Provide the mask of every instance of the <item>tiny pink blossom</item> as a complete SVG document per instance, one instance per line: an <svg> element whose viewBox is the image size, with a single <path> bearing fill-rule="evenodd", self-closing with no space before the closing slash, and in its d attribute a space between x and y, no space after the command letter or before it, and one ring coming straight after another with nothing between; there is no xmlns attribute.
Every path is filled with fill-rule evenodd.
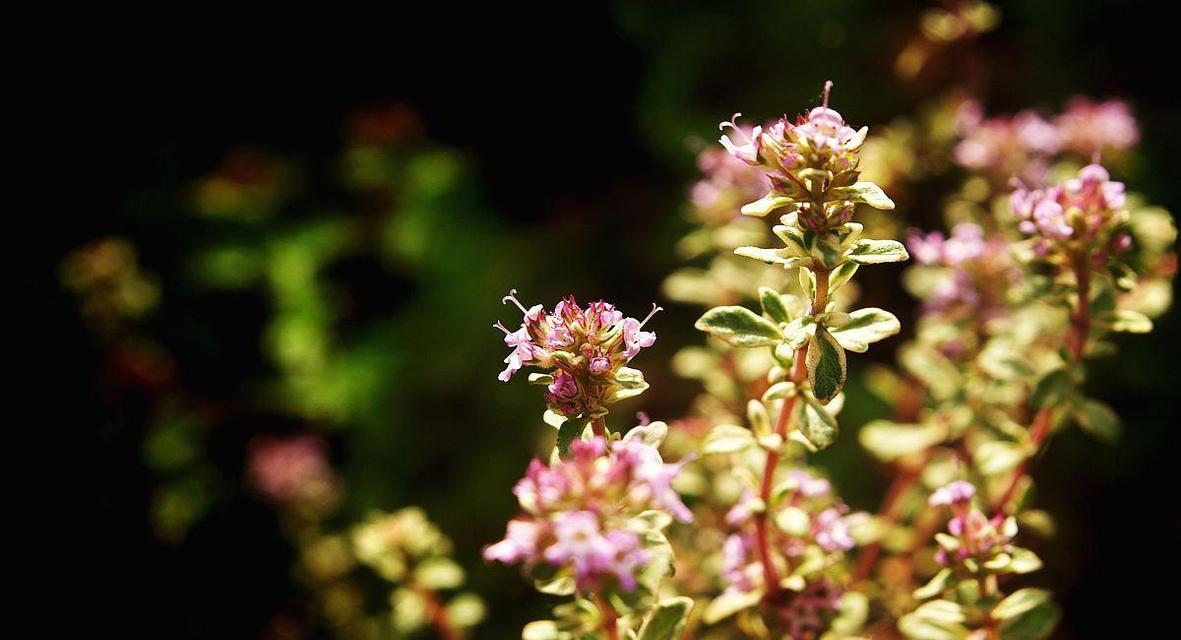
<svg viewBox="0 0 1181 640"><path fill-rule="evenodd" d="M947 506L961 504L967 504L975 494L975 488L971 483L961 480L956 480L940 488L933 492L928 501L930 506Z"/></svg>

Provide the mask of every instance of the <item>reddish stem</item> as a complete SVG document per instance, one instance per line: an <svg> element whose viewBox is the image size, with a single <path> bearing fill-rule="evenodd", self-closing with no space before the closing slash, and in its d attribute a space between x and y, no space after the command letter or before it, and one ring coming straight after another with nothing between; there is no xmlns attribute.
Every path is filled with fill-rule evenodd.
<svg viewBox="0 0 1181 640"><path fill-rule="evenodd" d="M607 434L605 423L605 419L602 417L597 417L592 420L591 424L593 435L606 438Z"/></svg>
<svg viewBox="0 0 1181 640"><path fill-rule="evenodd" d="M907 467L896 475L884 499L879 514L885 521L894 522L898 517L898 512L902 504L901 498L913 487L919 476L918 471L912 467ZM860 553L852 578L852 583L855 584L867 578L881 550L881 542L874 542ZM924 457L929 460L931 451Z"/></svg>
<svg viewBox="0 0 1181 640"><path fill-rule="evenodd" d="M778 448L768 452L759 495L765 508L754 515L757 543L757 548L762 566L766 592L765 599L771 601L778 597L781 590L777 569L771 552L770 535L770 528L766 511L770 506L774 484L774 475L782 456ZM829 284L829 271L816 271L816 296L812 303L810 311L811 316L822 313L827 304ZM786 400L777 420L774 432L785 442L790 432L790 421L799 398L799 392ZM808 344L806 343L797 350L790 380L799 387L807 379L806 358Z"/></svg>
<svg viewBox="0 0 1181 640"><path fill-rule="evenodd" d="M428 616L434 629L442 640L462 640L463 636L452 624L446 613L446 609L442 604L434 591L429 589L420 589L420 594L426 602L428 611Z"/></svg>
<svg viewBox="0 0 1181 640"><path fill-rule="evenodd" d="M595 598L596 605L600 611L603 627L607 640L619 640L618 629L618 622L619 616L617 612L606 597L599 593Z"/></svg>
<svg viewBox="0 0 1181 640"><path fill-rule="evenodd" d="M1086 255L1075 258L1074 267L1077 284L1077 303L1070 317L1070 328L1064 340L1074 364L1080 364L1083 360L1090 332L1090 309L1089 305L1090 271ZM1027 473L1029 461L1037 454L1047 439L1053 422L1054 406L1045 406L1036 413L1030 428L1030 441L1035 451L1019 465L1002 495L993 505L998 515L1006 515L1015 491L1021 480Z"/></svg>

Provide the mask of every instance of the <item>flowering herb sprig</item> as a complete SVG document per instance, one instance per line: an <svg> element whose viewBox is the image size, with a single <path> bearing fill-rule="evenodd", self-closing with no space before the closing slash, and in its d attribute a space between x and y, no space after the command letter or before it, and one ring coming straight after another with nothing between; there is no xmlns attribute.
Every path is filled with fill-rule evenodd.
<svg viewBox="0 0 1181 640"><path fill-rule="evenodd" d="M523 314L522 324L516 331L510 331L499 322L495 326L505 333L504 342L513 350L505 359L506 367L498 378L505 383L524 365L543 370L529 375L529 382L546 387L547 422L559 428L558 449L565 456L571 441L580 436L589 423L595 435L606 436L604 417L613 403L642 394L648 387L641 371L626 366L642 349L654 345L656 334L642 329L661 308L655 305L643 321L625 316L611 304L600 300L582 309L573 296L560 300L548 314L541 304L526 309L512 290L502 301L516 306Z"/></svg>
<svg viewBox="0 0 1181 640"><path fill-rule="evenodd" d="M761 315L741 306L722 306L707 311L698 321L696 327L736 347L769 349L776 365L766 378L771 384L760 400L750 402L750 430L727 424L717 426L705 440L706 453L746 454L757 449L764 458L761 473L750 474L750 541L762 577L753 597L736 598L728 591L711 605L713 621L762 602L769 614L760 618L767 629L808 637L791 626L790 602L820 580L829 580L820 572L799 574L802 563L790 551L817 523L836 524L833 512L823 512L814 520L801 510L780 510L800 492L777 491L776 474L792 440L812 450L830 446L837 434L836 412L846 377L846 349L862 353L872 343L899 332L899 323L891 313L873 307L845 313L834 308L829 294L847 283L861 265L906 260L906 249L897 241L862 239L863 226L851 220L858 202L880 209L893 209L893 203L874 183L859 181L859 151L868 129L853 130L827 102L832 83L825 83L824 103L793 123L784 118L767 127L743 133L735 121L721 125L734 131L720 140L734 156L764 171L772 187L764 197L741 208L743 214L762 217L774 211L784 212L773 231L785 248L739 247L734 253L787 269L797 269L805 300L767 288L760 289ZM825 539L830 547L840 538L825 529ZM811 547L823 553L825 545L816 537ZM772 518L782 512L792 516Z"/></svg>
<svg viewBox="0 0 1181 640"><path fill-rule="evenodd" d="M648 386L641 371L626 366L641 350L654 345L656 334L642 329L661 308L655 305L644 321L625 316L610 303L599 301L582 308L572 296L561 300L548 314L541 304L525 309L512 290L503 300L517 306L524 315L520 328L512 332L497 322L511 351L499 379L506 381L524 365L543 370L530 375L530 382L547 387L545 421L558 429L556 453L548 464L535 459L514 489L522 513L508 523L505 538L485 549L485 560L522 565L542 593L574 597L573 602L556 608L554 620L536 621L525 628L524 637L566 639L600 634L608 640L638 636L650 640L672 640L687 621L693 602L686 598L661 598L661 584L673 571L673 553L664 531L673 521L690 522L694 517L672 485L682 465L665 463L657 449L669 430L663 422L640 424L622 436L608 431L605 420L610 404L642 393Z"/></svg>
<svg viewBox="0 0 1181 640"><path fill-rule="evenodd" d="M1107 338L1115 332L1144 332L1169 303L1160 293L1176 267L1171 248L1177 234L1164 213L1139 205L1092 155L1100 150L1115 157L1137 140L1137 127L1123 103L1074 100L1064 115L1046 119L1028 111L1013 119L984 119L972 101L960 113L961 139L951 157L969 171L963 190L948 201L946 212L952 234L911 232L910 251L917 261L903 281L924 302L916 337L899 351L904 378L880 370L870 384L895 406L896 420L868 423L859 433L863 446L898 472L875 523L877 541L860 556L853 580L859 583L878 568L882 605L911 612L898 619L898 628L907 637L1040 638L1050 634L1059 615L1047 591L1025 588L1006 594L999 574L1031 572L1041 565L1035 554L1014 544L1017 536L1047 536L1053 529L1049 514L1031 507L1029 467L1054 431L1072 422L1104 440L1114 441L1121 430L1117 416L1104 402L1083 396L1084 359L1114 350ZM899 567L918 567L930 552L943 568L909 596L898 587ZM915 496L955 477L971 478L934 491L929 505ZM945 533L936 533L943 520L934 516L946 507L954 513ZM881 546L896 556L878 563ZM1078 160L1090 157L1092 162L1079 170ZM903 531L917 544L900 542ZM931 602L906 605L910 597Z"/></svg>
<svg viewBox="0 0 1181 640"><path fill-rule="evenodd" d="M932 508L946 507L951 513L946 532L935 534L939 549L935 559L943 568L925 585L914 592L915 597L926 602L899 619L898 629L909 638L923 638L932 636L995 638L1000 637L1040 637L1056 624L1058 613L1047 592L1039 589L1021 589L1007 596L1000 591L998 578L1007 574L1023 574L1038 570L1043 564L1034 553L1012 543L1018 532L1017 520L1011 516L996 515L991 518L971 504L976 488L966 481L956 480L934 491L928 501Z"/></svg>

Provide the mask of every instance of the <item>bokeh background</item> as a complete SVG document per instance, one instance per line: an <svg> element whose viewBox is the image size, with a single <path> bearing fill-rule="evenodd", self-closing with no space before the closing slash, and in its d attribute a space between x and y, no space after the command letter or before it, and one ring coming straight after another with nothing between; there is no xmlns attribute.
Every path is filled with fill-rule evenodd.
<svg viewBox="0 0 1181 640"><path fill-rule="evenodd" d="M697 309L662 302L660 282L681 263L672 246L690 226L683 216L697 149L715 139L717 122L740 110L757 120L814 104L823 79L835 81L834 105L853 123L876 126L908 114L953 82L975 88L989 112L1056 111L1070 95L1125 98L1141 123L1140 159L1123 178L1152 202L1180 212L1181 112L1170 85L1174 34L1155 3L1036 0L997 3L1003 22L965 51L942 51L915 80L899 80L893 61L914 34L924 3L833 1L821 3L771 1L700 6L670 1L524 8L340 3L312 6L205 2L78 16L60 80L72 114L55 124L55 187L43 193L44 210L55 219L36 278L46 311L38 320L57 395L44 425L70 446L53 465L79 472L68 494L80 504L89 627L135 636L190 638L284 637L275 626L304 596L291 568L294 553L274 510L249 490L245 472L250 443L260 434L321 433L347 492L336 518L344 525L374 510L419 504L454 541L455 555L490 611L475 637L510 638L549 606L515 571L479 561L481 546L498 539L515 505L510 489L529 459L548 447L535 388L496 382L504 349L491 323L514 315L498 299L512 286L528 301L606 297L634 315L659 300L658 343L640 358L653 390L624 408L662 418L682 415L696 384L673 377L667 362L677 348L701 340L691 328ZM1071 430L1057 438L1036 468L1041 504L1060 519L1041 579L1065 605L1060 638L1110 638L1171 611L1179 520L1176 493L1178 319L1174 311L1150 335L1123 338L1121 355L1093 370L1091 393L1114 404L1127 426L1124 443L1113 449ZM874 510L886 485L854 438L856 426L887 411L853 385L838 445L820 456L853 507ZM134 247L133 278L119 309L80 297L62 263L77 248L114 236ZM869 295L907 320L915 306L887 267ZM910 224L932 228L940 219L933 205L899 212ZM890 362L895 339L857 362ZM72 560L60 575L74 581L80 569Z"/></svg>

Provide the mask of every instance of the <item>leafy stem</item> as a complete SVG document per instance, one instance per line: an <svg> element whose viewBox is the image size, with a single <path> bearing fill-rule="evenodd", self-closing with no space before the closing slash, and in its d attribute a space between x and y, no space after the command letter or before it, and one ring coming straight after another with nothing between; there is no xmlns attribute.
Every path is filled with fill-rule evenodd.
<svg viewBox="0 0 1181 640"><path fill-rule="evenodd" d="M757 539L757 547L763 569L767 600L772 601L779 595L781 589L777 570L770 550L769 527L766 506L770 505L773 491L775 471L780 463L782 455L779 449L772 449L768 451L761 484L760 497L765 508L754 516ZM825 270L815 271L816 278L815 297L812 302L810 313L814 315L822 313L827 303L829 287L829 271ZM775 433L785 442L791 430L791 419L800 396L798 394L786 399L776 422ZM790 380L797 386L802 385L807 378L806 357L808 346L806 342L796 352Z"/></svg>
<svg viewBox="0 0 1181 640"><path fill-rule="evenodd" d="M1091 327L1090 306L1090 270L1087 255L1080 255L1072 262L1077 284L1077 301L1070 318L1070 326L1065 342L1074 365L1082 364ZM1006 488L994 505L997 515L1007 515L1015 492L1022 479L1027 473L1029 461L1035 457L1048 438L1054 415L1054 404L1049 404L1039 409L1035 415L1030 428L1030 443L1033 449L1029 457L1022 461L1015 470Z"/></svg>

